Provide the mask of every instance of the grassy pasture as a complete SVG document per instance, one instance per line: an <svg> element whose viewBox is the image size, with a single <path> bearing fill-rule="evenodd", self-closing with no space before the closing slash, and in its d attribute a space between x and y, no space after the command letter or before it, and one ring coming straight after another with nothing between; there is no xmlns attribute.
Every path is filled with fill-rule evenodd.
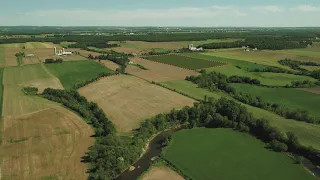
<svg viewBox="0 0 320 180"><path fill-rule="evenodd" d="M185 56L197 58L204 59L208 60L221 62L226 63L230 63L234 66L238 66L244 69L264 69L269 66L267 66L250 62L246 61L239 60L226 58L219 57L208 55L205 53L184 53L183 55Z"/></svg>
<svg viewBox="0 0 320 180"><path fill-rule="evenodd" d="M251 94L255 96L260 96L264 100L268 102L281 104L289 108L296 109L300 108L301 109L307 110L314 116L320 117L320 113L318 105L320 101L320 95L317 95L312 93L301 91L296 89L288 88L271 88L256 86L254 86L246 84L232 84L233 85L231 86L235 88L237 92L241 92Z"/></svg>
<svg viewBox="0 0 320 180"><path fill-rule="evenodd" d="M33 112L52 107L57 106L58 104L36 96L28 96L24 94L21 90L23 87L28 86L38 87L40 90L47 87L56 88L62 88L61 84L48 74L43 67L39 64L35 65L30 65L11 67L7 67L4 69L3 82L4 88L3 97L3 117L20 115Z"/></svg>
<svg viewBox="0 0 320 180"><path fill-rule="evenodd" d="M156 56L148 57L147 59L154 61L172 65L184 68L196 70L196 69L207 68L215 66L219 66L223 64L217 62L204 60L196 58L184 56L176 55L165 55L163 56Z"/></svg>
<svg viewBox="0 0 320 180"><path fill-rule="evenodd" d="M310 92L314 94L320 94L320 87L316 87L314 88L297 88L300 90Z"/></svg>
<svg viewBox="0 0 320 180"><path fill-rule="evenodd" d="M91 127L87 124L78 116L74 113L60 106L37 112L12 118L5 118L2 132L3 136L3 142L1 148L2 155L1 172L2 179L6 180L35 179L86 179L88 175L86 172L88 164L81 162L81 157L84 156L90 146L94 145L94 138L91 137L94 133Z"/></svg>
<svg viewBox="0 0 320 180"><path fill-rule="evenodd" d="M207 72L211 72L213 71L218 72L224 74L228 76L236 75L240 76L244 76L260 80L262 84L266 85L270 85L281 86L290 85L292 81L298 81L307 80L316 81L315 79L307 76L301 76L290 74L279 73L261 72L249 72L238 68L233 66L223 66L221 67L217 67L209 68L208 67Z"/></svg>
<svg viewBox="0 0 320 180"><path fill-rule="evenodd" d="M28 42L24 43L25 48L28 49L37 49L41 48L39 49L46 48L54 48L52 47L62 48L58 45L54 44L50 42Z"/></svg>
<svg viewBox="0 0 320 180"><path fill-rule="evenodd" d="M320 127L319 125L304 123L306 122L301 122L294 120L289 120L272 113L265 110L254 107L244 104L243 104L248 110L248 111L252 113L254 117L259 118L264 118L270 121L271 125L278 128L283 132L287 132L291 131L295 133L298 137L301 143L306 146L312 146L320 151ZM196 99L203 99L205 95L217 99L224 97L235 100L226 94L219 92L211 92L205 89L199 88L194 83L183 80L175 80L177 81L172 81L160 83L170 88L186 94ZM241 104L243 103L238 102Z"/></svg>
<svg viewBox="0 0 320 180"><path fill-rule="evenodd" d="M181 108L187 105L193 105L194 100L155 85L133 76L121 75L106 77L79 89L80 94L87 98L90 101L96 102L103 110L120 132L129 132L134 129L139 127L140 122L145 119L156 115L160 113L168 112L174 108Z"/></svg>
<svg viewBox="0 0 320 180"><path fill-rule="evenodd" d="M57 77L59 78L62 84L65 89L71 89L74 85L96 77L101 73L105 72L109 72L112 73L113 71L94 61L67 61L69 62L65 62L56 64L47 64L45 65L48 70Z"/></svg>
<svg viewBox="0 0 320 180"><path fill-rule="evenodd" d="M225 50L221 51L221 50L212 51L204 54L219 57L234 59L242 60L254 63L271 66L281 67L282 68L289 69L291 68L278 64L278 60L287 58L296 60L305 61L313 61L318 62L320 61L320 57L318 58L313 57L309 56L299 56L292 53L290 54L289 54L285 52L289 50L279 51L271 51L267 50L259 51L255 51L245 52L241 49L233 49L229 50Z"/></svg>
<svg viewBox="0 0 320 180"><path fill-rule="evenodd" d="M280 53L292 55L294 55L298 57L309 57L311 61L312 60L317 60L319 63L320 59L320 48L319 43L315 43L315 45L314 46L310 48L296 49L282 50L278 50L274 52Z"/></svg>
<svg viewBox="0 0 320 180"><path fill-rule="evenodd" d="M300 66L300 67L305 69L309 71L320 70L320 66Z"/></svg>
<svg viewBox="0 0 320 180"><path fill-rule="evenodd" d="M13 43L11 44L0 44L0 47L5 48L22 48L24 45L24 43Z"/></svg>
<svg viewBox="0 0 320 180"><path fill-rule="evenodd" d="M0 67L3 67L5 63L5 51L4 53L5 49L6 48L1 48L0 46Z"/></svg>
<svg viewBox="0 0 320 180"><path fill-rule="evenodd" d="M0 68L0 121L2 118L2 114L3 100L3 73L4 69L2 68Z"/></svg>
<svg viewBox="0 0 320 180"><path fill-rule="evenodd" d="M248 134L244 134L227 129L193 129L191 130L183 130L175 133L171 144L164 150L163 154L164 158L168 160L189 176L193 179L202 180L212 179L212 178L221 180L228 179L246 180L251 179L268 180L272 179L291 180L298 180L302 179L307 180L316 180L317 178L303 168L302 164L297 164L289 157L283 154L275 152L265 149L265 144L256 139Z"/></svg>

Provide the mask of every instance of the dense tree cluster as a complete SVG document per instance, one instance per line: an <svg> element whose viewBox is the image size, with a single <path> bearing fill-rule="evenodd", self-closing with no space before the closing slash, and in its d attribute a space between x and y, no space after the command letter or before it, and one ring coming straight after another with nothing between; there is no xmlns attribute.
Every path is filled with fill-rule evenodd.
<svg viewBox="0 0 320 180"><path fill-rule="evenodd" d="M234 42L227 42L213 43L203 44L198 46L198 48L201 47L205 49L216 49L233 48L238 48L246 45L244 41L236 41Z"/></svg>
<svg viewBox="0 0 320 180"><path fill-rule="evenodd" d="M61 58L56 59L48 58L46 59L45 59L44 63L48 64L61 63L63 62L63 59Z"/></svg>
<svg viewBox="0 0 320 180"><path fill-rule="evenodd" d="M320 123L320 119L318 119L312 116L305 110L298 109L292 110L290 109L275 103L269 103L263 100L259 97L248 94L242 93L237 93L235 89L228 84L230 82L255 84L253 82L261 83L257 80L251 79L247 77L242 77L234 76L228 77L219 73L213 72L207 73L204 70L200 76L194 76L186 77L186 80L190 81L196 84L201 88L205 88L211 91L221 90L226 92L239 101L249 105L267 110L289 119L294 119L300 121L304 121L310 123ZM292 85L293 86L297 85L294 82ZM306 80L305 82L314 83Z"/></svg>
<svg viewBox="0 0 320 180"><path fill-rule="evenodd" d="M36 95L38 92L38 88L34 87L23 87L22 90L24 94L29 95Z"/></svg>
<svg viewBox="0 0 320 180"><path fill-rule="evenodd" d="M287 85L286 87L297 88L308 88L313 87L320 86L320 82L318 81L302 80L304 81L293 81L291 82L291 86Z"/></svg>
<svg viewBox="0 0 320 180"><path fill-rule="evenodd" d="M272 67L270 66L262 69L254 68L256 69L247 70L250 72L266 72L279 73L294 74L294 72L286 69L284 69L277 67Z"/></svg>
<svg viewBox="0 0 320 180"><path fill-rule="evenodd" d="M23 52L19 52L14 55L17 57L25 57L25 53Z"/></svg>
<svg viewBox="0 0 320 180"><path fill-rule="evenodd" d="M264 49L276 50L287 49L301 48L305 48L309 45L312 45L312 41L310 40L293 37L283 37L262 36L258 37L250 37L245 40L246 47L247 46L248 46L252 48L257 48L261 50Z"/></svg>

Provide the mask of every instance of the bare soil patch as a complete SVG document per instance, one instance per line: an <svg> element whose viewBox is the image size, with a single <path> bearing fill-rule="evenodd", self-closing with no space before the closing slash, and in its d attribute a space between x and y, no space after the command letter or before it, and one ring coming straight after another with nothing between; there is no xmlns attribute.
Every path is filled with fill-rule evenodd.
<svg viewBox="0 0 320 180"><path fill-rule="evenodd" d="M94 144L94 139L90 136L94 133L91 127L87 124L78 116L74 113L60 106L29 114L11 118L5 118L3 128L3 140L2 149L3 161L1 167L2 179L49 179L50 176L53 179L87 179L87 164L81 162L81 157L84 156L90 146Z"/></svg>
<svg viewBox="0 0 320 180"><path fill-rule="evenodd" d="M309 92L316 94L320 94L320 88L299 88L297 89Z"/></svg>
<svg viewBox="0 0 320 180"><path fill-rule="evenodd" d="M5 62L4 66L6 67L11 66L16 66L18 65L17 60L17 56L16 58L15 54L20 52L23 50L20 48L5 48L4 51Z"/></svg>
<svg viewBox="0 0 320 180"><path fill-rule="evenodd" d="M86 97L90 101L96 102L103 110L120 132L129 132L134 129L139 127L139 123L143 120L161 113L168 112L174 108L181 108L188 105L192 105L195 101L184 96L161 87L154 85L136 77L123 75L118 75L104 78L79 90L80 94Z"/></svg>
<svg viewBox="0 0 320 180"><path fill-rule="evenodd" d="M182 177L177 173L171 169L167 167L153 167L143 176L142 180L166 180L164 179L173 180L184 180L184 178Z"/></svg>
<svg viewBox="0 0 320 180"><path fill-rule="evenodd" d="M182 80L187 76L200 74L196 72L191 70L185 69L178 67L151 61L136 57L131 59L134 63L139 64L143 66L149 70L143 70L137 67L132 66L128 66L126 70L126 72L134 75L149 81L162 82L173 80Z"/></svg>

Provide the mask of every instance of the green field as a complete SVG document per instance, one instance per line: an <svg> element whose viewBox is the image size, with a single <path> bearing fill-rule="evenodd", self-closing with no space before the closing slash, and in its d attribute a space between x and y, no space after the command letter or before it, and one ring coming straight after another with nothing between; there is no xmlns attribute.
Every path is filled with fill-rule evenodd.
<svg viewBox="0 0 320 180"><path fill-rule="evenodd" d="M261 84L265 85L284 86L288 84L290 86L292 81L300 81L307 80L316 81L315 79L307 76L301 76L290 74L279 73L263 72L249 72L239 68L232 66L224 66L220 67L215 67L207 69L207 73L213 71L221 73L227 76L231 76L233 75L250 77L251 78L260 80Z"/></svg>
<svg viewBox="0 0 320 180"><path fill-rule="evenodd" d="M309 71L320 70L320 66L300 66L300 67L305 69Z"/></svg>
<svg viewBox="0 0 320 180"><path fill-rule="evenodd" d="M244 61L233 59L218 57L207 55L203 53L184 53L183 55L185 56L197 58L209 60L222 62L225 63L230 63L234 66L238 66L242 68L242 69L246 69L250 70L255 69L264 69L269 66L267 66L258 64L246 61Z"/></svg>
<svg viewBox="0 0 320 180"><path fill-rule="evenodd" d="M3 67L5 62L5 59L4 48L1 48L0 46L0 67Z"/></svg>
<svg viewBox="0 0 320 180"><path fill-rule="evenodd" d="M276 179L283 180L316 180L317 178L312 175L300 164L296 164L291 158L283 154L271 151L265 148L265 144L249 135L237 132L230 129L194 129L190 130L184 130L177 132L173 135L173 139L170 145L162 153L163 157L171 162L180 170L186 174L191 178L197 180L207 180L211 179L224 180L236 179L237 180L255 180L253 179L266 180Z"/></svg>
<svg viewBox="0 0 320 180"><path fill-rule="evenodd" d="M320 95L291 88L271 88L256 86L254 86L246 84L232 84L233 85L231 86L235 88L237 92L241 92L250 94L256 96L260 96L263 100L271 103L275 103L283 105L289 108L296 109L300 108L301 109L308 110L313 116L320 117L319 105L320 99Z"/></svg>
<svg viewBox="0 0 320 180"><path fill-rule="evenodd" d="M24 43L13 43L11 44L0 44L0 47L7 48L22 48L24 45Z"/></svg>
<svg viewBox="0 0 320 180"><path fill-rule="evenodd" d="M3 70L5 69L1 68L0 69L0 119L2 119L2 113L3 99Z"/></svg>
<svg viewBox="0 0 320 180"><path fill-rule="evenodd" d="M154 61L172 65L177 66L184 68L192 69L194 70L204 68L208 68L210 67L222 65L222 64L217 62L204 60L196 58L183 56L177 55L166 55L162 56L156 56L148 57L148 59Z"/></svg>
<svg viewBox="0 0 320 180"><path fill-rule="evenodd" d="M308 57L318 59L318 62L320 62L320 47L316 46L315 47L309 48L298 49L282 50L275 51L275 52L280 53L294 55L302 57Z"/></svg>
<svg viewBox="0 0 320 180"><path fill-rule="evenodd" d="M93 61L67 61L69 62L65 62L56 64L46 64L46 66L49 70L52 73L57 77L59 78L62 84L65 89L70 89L76 84L84 82L84 81L92 79L96 77L101 73L105 72L109 72L112 73L113 71Z"/></svg>
<svg viewBox="0 0 320 180"><path fill-rule="evenodd" d="M311 124L294 120L289 120L272 113L265 110L254 107L244 104L243 104L248 110L250 112L254 115L255 118L263 118L269 120L272 126L279 128L283 132L287 132L291 131L295 133L298 137L301 143L306 146L312 146L320 151L320 126L315 124ZM162 83L161 84L166 86L177 91L188 95L196 99L203 99L205 95L217 99L224 97L234 100L234 99L225 94L221 92L211 92L205 89L197 88L197 85L187 81L183 80L179 80L175 81L171 81Z"/></svg>

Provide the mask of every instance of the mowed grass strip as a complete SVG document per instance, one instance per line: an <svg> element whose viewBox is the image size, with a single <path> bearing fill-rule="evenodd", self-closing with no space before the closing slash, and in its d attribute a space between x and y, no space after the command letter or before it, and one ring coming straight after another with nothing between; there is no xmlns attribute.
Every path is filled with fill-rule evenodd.
<svg viewBox="0 0 320 180"><path fill-rule="evenodd" d="M194 70L204 68L223 65L222 64L217 62L204 60L196 58L183 56L181 55L164 55L162 56L156 56L148 57L147 59L158 62L172 65L180 67Z"/></svg>
<svg viewBox="0 0 320 180"><path fill-rule="evenodd" d="M94 61L88 61L82 60L84 61L71 61L55 64L46 64L47 69L57 77L59 78L62 84L65 89L71 89L75 85L87 81L85 80L90 80L96 77L101 73L105 72L110 73L114 72L113 71L98 63Z"/></svg>
<svg viewBox="0 0 320 180"><path fill-rule="evenodd" d="M207 69L207 72L211 72L214 71L223 74L227 76L233 76L233 75L250 77L251 78L260 80L261 84L265 85L276 86L280 86L291 85L292 80L293 81L301 81L305 80L316 81L316 79L306 76L301 76L290 74L281 73L261 72L249 72L245 70L237 68L238 67L232 66L224 66L220 67L215 67Z"/></svg>
<svg viewBox="0 0 320 180"><path fill-rule="evenodd" d="M56 88L60 88L61 84L57 83L43 68L40 64L35 65L30 65L11 67L7 67L4 69L3 82L4 88L3 97L3 116L15 116L33 112L52 107L57 106L58 104L36 96L29 96L24 94L21 89L26 86L38 87L40 90L46 87Z"/></svg>
<svg viewBox="0 0 320 180"><path fill-rule="evenodd" d="M164 158L168 160L176 166L177 168L185 173L193 179L202 180L214 179L225 180L235 179L240 180L251 180L255 179L264 180L276 179L287 180L316 180L317 178L307 171L301 164L297 164L289 157L283 154L271 151L265 148L266 145L250 135L237 132L230 129L193 129L191 130L183 130L175 133L171 144L164 150L163 154Z"/></svg>
<svg viewBox="0 0 320 180"><path fill-rule="evenodd" d="M81 162L81 157L83 157L88 150L88 148L94 144L94 138L91 137L94 133L92 128L83 120L73 112L63 107L56 107L33 113L12 118L4 118L3 135L3 143L1 147L2 156L1 173L2 179L18 180L25 179L87 179L88 175L87 170L89 164Z"/></svg>
<svg viewBox="0 0 320 180"><path fill-rule="evenodd" d="M245 84L232 84L232 88L233 86L235 88L237 92L247 93L252 95L261 97L263 100L267 102L280 104L293 109L301 109L309 111L313 116L320 117L319 105L320 99L320 95L314 94L309 92L301 91L297 89L289 88L271 88L256 86Z"/></svg>
<svg viewBox="0 0 320 180"><path fill-rule="evenodd" d="M181 108L185 106L191 106L195 101L182 95L150 83L137 77L125 75L117 75L103 78L82 88L79 89L79 93L90 101L96 102L115 125L119 132L130 132L134 129L139 127L141 121L161 113L169 112L174 108Z"/></svg>
<svg viewBox="0 0 320 180"><path fill-rule="evenodd" d="M280 130L285 133L290 131L294 133L298 136L300 143L306 146L312 146L320 151L320 127L319 125L301 122L294 120L286 119L270 112L265 110L254 107L238 102L247 108L249 112L251 112L255 118L263 118L270 121L271 126L276 127ZM161 84L166 86L177 91L188 95L193 98L201 100L206 95L215 99L220 99L218 98L225 97L234 100L234 99L230 97L226 94L219 92L212 92L205 89L199 88L191 82L183 80L179 80L175 81L170 81L162 83Z"/></svg>

